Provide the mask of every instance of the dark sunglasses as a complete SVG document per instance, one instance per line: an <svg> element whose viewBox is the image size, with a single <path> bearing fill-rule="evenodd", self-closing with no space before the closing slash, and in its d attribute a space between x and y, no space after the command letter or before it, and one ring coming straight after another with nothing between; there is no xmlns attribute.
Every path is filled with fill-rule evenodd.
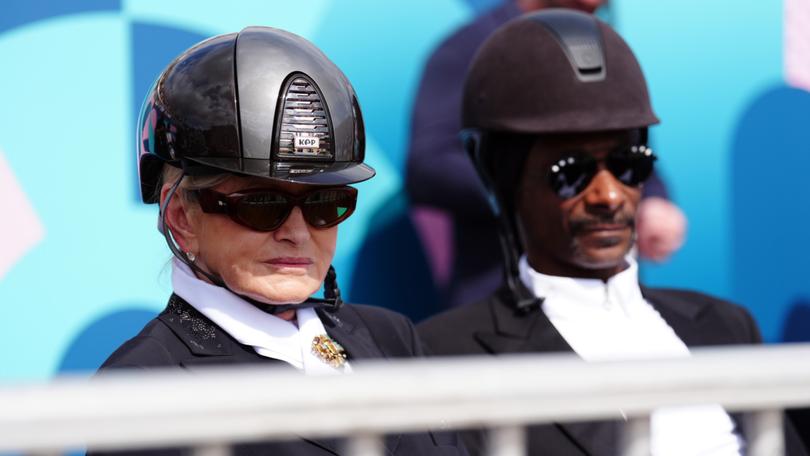
<svg viewBox="0 0 810 456"><path fill-rule="evenodd" d="M250 189L228 194L220 193L210 189L195 190L203 212L225 214L238 223L253 230L266 232L278 229L288 218L295 206L300 207L304 218L310 226L321 229L332 227L347 219L354 211L357 198L357 189L350 187L316 189L300 195L292 195L279 191L263 189Z"/></svg>
<svg viewBox="0 0 810 456"><path fill-rule="evenodd" d="M549 171L548 177L551 187L558 196L565 199L571 198L582 192L590 183L599 170L599 161L592 156L581 153L576 153L561 159L552 165ZM613 176L623 184L629 186L638 186L651 176L657 158L650 148L644 145L621 146L610 152L604 160L605 167Z"/></svg>

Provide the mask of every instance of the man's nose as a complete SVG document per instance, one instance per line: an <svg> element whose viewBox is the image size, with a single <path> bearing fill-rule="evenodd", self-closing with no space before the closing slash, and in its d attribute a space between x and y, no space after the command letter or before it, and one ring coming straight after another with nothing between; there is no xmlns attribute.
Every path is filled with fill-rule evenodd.
<svg viewBox="0 0 810 456"><path fill-rule="evenodd" d="M309 239L311 235L308 225L299 206L295 206L286 220L273 234L274 238L278 241L285 241L297 244L304 242Z"/></svg>
<svg viewBox="0 0 810 456"><path fill-rule="evenodd" d="M625 194L623 190L623 184L616 179L607 169L600 169L585 190L584 198L588 207L593 210L605 212L614 212L620 208L624 203L625 199Z"/></svg>

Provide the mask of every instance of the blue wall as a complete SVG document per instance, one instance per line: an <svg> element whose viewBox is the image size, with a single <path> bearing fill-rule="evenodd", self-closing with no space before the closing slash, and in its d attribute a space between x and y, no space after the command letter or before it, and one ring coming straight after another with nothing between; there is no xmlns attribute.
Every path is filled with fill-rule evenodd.
<svg viewBox="0 0 810 456"><path fill-rule="evenodd" d="M364 287L364 278L396 273L396 260L406 255L417 264L424 260L412 248L418 244L405 214L407 205L401 193L410 104L424 61L440 38L498 0L421 0L405 2L302 0L295 2L235 1L19 1L5 2L0 24L0 57L3 63L0 90L0 152L20 189L44 230L41 240L14 261L0 282L0 380L44 378L57 372L91 369L163 306L170 289L166 265L169 255L156 228L156 208L137 203L133 147L134 119L143 94L161 68L180 51L206 36L234 31L255 24L285 28L313 40L347 73L358 93L368 126L368 160L378 171L378 177L359 186L362 196L356 214L340 228L337 269L348 299L375 301L381 298ZM753 310L768 340L802 337L802 325L783 334L788 311L799 316L810 291L802 280L806 255L801 235L810 214L801 205L809 201L797 179L807 160L808 138L800 133L810 111L807 93L784 87L782 72L782 10L773 2L614 0L609 16L637 52L650 82L653 101L663 124L652 131L667 181L690 220L689 239L683 250L666 266L644 265L647 282L695 288L738 300ZM394 291L416 317L429 312L436 298L427 288L427 270L416 270L410 286ZM31 230L31 223L6 215L7 232ZM789 186L774 185L776 179L790 175L780 163L786 163L796 178Z"/></svg>

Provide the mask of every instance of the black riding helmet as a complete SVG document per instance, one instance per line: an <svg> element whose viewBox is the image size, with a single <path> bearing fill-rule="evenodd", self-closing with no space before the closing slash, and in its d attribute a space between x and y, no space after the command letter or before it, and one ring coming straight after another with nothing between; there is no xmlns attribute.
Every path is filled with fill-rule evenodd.
<svg viewBox="0 0 810 456"><path fill-rule="evenodd" d="M158 203L162 172L165 164L183 169L183 176L228 173L313 185L335 186L361 182L374 176L374 169L363 163L365 141L363 121L355 92L342 71L311 43L300 36L281 30L267 27L248 27L240 32L213 37L194 46L173 60L157 79L147 96L141 110L136 146L142 199L146 203ZM324 285L326 300L310 299L306 305L337 308L341 303L334 270L330 268ZM175 245L169 229L162 229L170 248L179 259L220 286L225 286L221 279L202 270ZM291 306L269 306L272 311L285 310ZM167 198L166 205L181 181L181 176Z"/></svg>
<svg viewBox="0 0 810 456"><path fill-rule="evenodd" d="M507 190L517 185L514 177L518 176L533 139L536 135L637 129L646 142L646 127L659 122L652 109L645 79L633 52L621 37L608 25L591 15L568 9L547 9L516 18L496 30L479 49L468 71L464 87L462 119L462 139L486 187L499 222L499 231L505 262L506 298L521 310L535 307L540 303L519 280L518 259L522 249L511 207L512 194Z"/></svg>
<svg viewBox="0 0 810 456"><path fill-rule="evenodd" d="M155 191L164 162L185 169L187 173L210 173L227 172L307 184L340 185L361 182L374 176L374 170L363 163L365 141L362 117L354 90L342 71L310 42L289 32L267 27L249 27L238 33L217 36L197 44L176 58L160 75L146 98L141 111L137 145L142 198L147 203L157 203Z"/></svg>

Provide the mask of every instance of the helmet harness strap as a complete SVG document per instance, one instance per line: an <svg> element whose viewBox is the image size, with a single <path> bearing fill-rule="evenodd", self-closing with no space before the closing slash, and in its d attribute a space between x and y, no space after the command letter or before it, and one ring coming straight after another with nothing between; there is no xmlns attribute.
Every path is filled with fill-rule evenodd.
<svg viewBox="0 0 810 456"><path fill-rule="evenodd" d="M510 304L519 312L528 312L540 309L545 298L535 296L520 279L519 260L522 250L515 222L512 214L504 210L499 201L495 184L484 164L482 153L485 146L486 133L476 129L469 129L462 132L462 139L466 150L471 157L476 169L486 188L490 205L496 217L504 269L504 281L507 288L501 290L500 297Z"/></svg>
<svg viewBox="0 0 810 456"><path fill-rule="evenodd" d="M166 222L166 215L168 206L186 175L185 170L170 189L163 204L160 208L160 225L161 231L173 255L197 273L202 275L215 285L224 288L267 313L276 314L291 310L306 308L321 308L329 312L336 312L343 304L340 291L337 284L336 273L334 267L330 265L324 281L324 298L315 298L311 297L301 303L275 305L262 302L235 292L228 287L220 276L212 274L198 266L195 261L191 260L188 255L179 248L169 226Z"/></svg>

